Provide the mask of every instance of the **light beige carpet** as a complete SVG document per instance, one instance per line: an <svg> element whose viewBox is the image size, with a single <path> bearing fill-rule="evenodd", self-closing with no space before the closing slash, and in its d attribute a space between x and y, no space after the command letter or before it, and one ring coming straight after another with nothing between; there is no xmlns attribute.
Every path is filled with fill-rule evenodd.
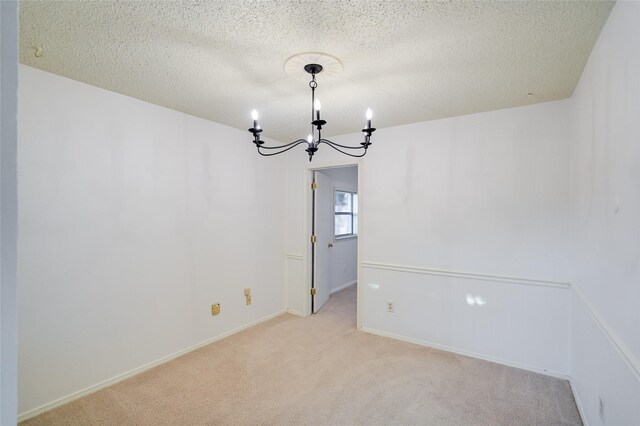
<svg viewBox="0 0 640 426"><path fill-rule="evenodd" d="M122 382L26 421L24 425L190 425L211 424L300 425L304 424L325 425L359 424L378 425L556 425L581 423L568 382L522 370L360 332L355 329L355 286L335 294L319 314L306 319L286 314L193 352Z"/></svg>

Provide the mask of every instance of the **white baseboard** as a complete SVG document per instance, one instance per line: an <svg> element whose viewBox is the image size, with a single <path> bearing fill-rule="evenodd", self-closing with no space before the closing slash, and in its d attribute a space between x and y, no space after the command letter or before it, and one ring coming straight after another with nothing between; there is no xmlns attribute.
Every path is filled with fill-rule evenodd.
<svg viewBox="0 0 640 426"><path fill-rule="evenodd" d="M348 282L330 291L330 294L333 294L346 288L355 284L356 284L357 280L352 280L354 281Z"/></svg>
<svg viewBox="0 0 640 426"><path fill-rule="evenodd" d="M395 339L423 346L425 346L453 353L479 359L529 371L549 376L566 380L570 380L570 376L566 373L559 372L552 370L543 369L535 366L510 361L495 357L484 355L469 351L431 342L390 333L363 327L362 331L381 336Z"/></svg>
<svg viewBox="0 0 640 426"><path fill-rule="evenodd" d="M170 361L192 351L237 333L253 326L271 319L286 312L282 310L264 317L252 322L229 331L167 356L128 371L94 385L28 411L18 415L18 423L50 410L97 391L106 387L110 386L155 367Z"/></svg>
<svg viewBox="0 0 640 426"><path fill-rule="evenodd" d="M297 316L303 317L303 316L302 312L295 310L287 308L286 312Z"/></svg>

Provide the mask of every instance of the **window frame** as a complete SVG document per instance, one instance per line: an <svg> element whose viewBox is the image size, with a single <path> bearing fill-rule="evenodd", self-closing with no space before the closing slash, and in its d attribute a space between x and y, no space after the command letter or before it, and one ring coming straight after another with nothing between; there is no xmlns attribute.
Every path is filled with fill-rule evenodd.
<svg viewBox="0 0 640 426"><path fill-rule="evenodd" d="M354 212L355 203L354 202L354 194L356 197L356 204L357 200L358 192L356 191L346 190L335 188L333 192L334 197L333 198L334 202L332 207L333 213L333 227L334 241L343 240L354 238L357 238L358 234L353 232L354 226L354 215L356 218L358 214ZM338 192L350 194L351 200L351 210L348 212L337 212L336 207L335 200L337 191ZM351 216L351 227L352 233L335 235L336 219L337 216ZM357 213L357 206L356 209Z"/></svg>

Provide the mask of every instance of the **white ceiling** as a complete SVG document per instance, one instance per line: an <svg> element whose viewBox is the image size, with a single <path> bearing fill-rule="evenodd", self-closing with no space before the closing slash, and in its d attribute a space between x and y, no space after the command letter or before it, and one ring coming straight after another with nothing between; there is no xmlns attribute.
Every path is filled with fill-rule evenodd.
<svg viewBox="0 0 640 426"><path fill-rule="evenodd" d="M50 2L20 1L20 62L34 67L180 111L243 129L250 127L250 110L259 109L265 136L285 142L307 135L310 112L310 92L307 82L284 73L285 60L301 52L324 52L339 58L344 68L340 74L320 80L317 95L323 102L324 136L360 131L364 123L364 111L370 106L374 112L374 125L378 128L565 98L570 97L596 39L614 3L608 1L583 1L427 2L423 1L229 1L97 2Z"/></svg>

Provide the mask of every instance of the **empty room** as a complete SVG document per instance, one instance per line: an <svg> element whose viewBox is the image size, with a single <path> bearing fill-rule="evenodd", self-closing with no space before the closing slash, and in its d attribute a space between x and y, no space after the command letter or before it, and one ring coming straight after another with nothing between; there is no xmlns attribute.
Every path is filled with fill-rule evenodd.
<svg viewBox="0 0 640 426"><path fill-rule="evenodd" d="M640 1L123 1L0 1L2 244L0 424L49 425L582 425L640 425Z"/></svg>

